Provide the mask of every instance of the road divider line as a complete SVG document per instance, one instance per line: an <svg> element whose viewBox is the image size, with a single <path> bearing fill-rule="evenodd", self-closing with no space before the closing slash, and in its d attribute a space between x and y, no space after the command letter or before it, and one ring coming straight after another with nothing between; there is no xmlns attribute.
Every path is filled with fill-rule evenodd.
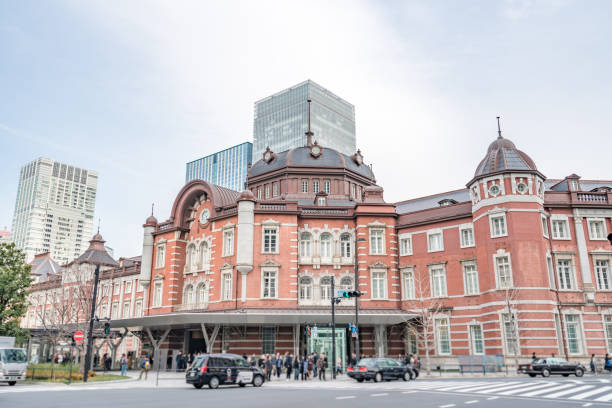
<svg viewBox="0 0 612 408"><path fill-rule="evenodd" d="M375 394L371 394L372 397L386 396L389 394L387 393L379 393Z"/></svg>
<svg viewBox="0 0 612 408"><path fill-rule="evenodd" d="M477 400L469 400L471 401L466 401L465 404L472 404L480 402Z"/></svg>
<svg viewBox="0 0 612 408"><path fill-rule="evenodd" d="M348 399L352 399L356 397L354 396L340 396L338 397L335 398L339 400Z"/></svg>
<svg viewBox="0 0 612 408"><path fill-rule="evenodd" d="M500 397L495 396L487 398L487 400L495 400L499 398Z"/></svg>
<svg viewBox="0 0 612 408"><path fill-rule="evenodd" d="M592 405L592 403L586 403L581 406L583 407L588 407Z"/></svg>
<svg viewBox="0 0 612 408"><path fill-rule="evenodd" d="M448 405L442 405L438 407L440 408L448 408L455 407L455 404L446 404Z"/></svg>
<svg viewBox="0 0 612 408"><path fill-rule="evenodd" d="M403 391L402 394L409 394L416 393L419 391Z"/></svg>

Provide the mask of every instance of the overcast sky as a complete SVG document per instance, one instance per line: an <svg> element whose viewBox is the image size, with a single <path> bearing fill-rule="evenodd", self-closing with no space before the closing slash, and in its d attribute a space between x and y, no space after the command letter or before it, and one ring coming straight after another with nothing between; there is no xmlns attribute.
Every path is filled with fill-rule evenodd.
<svg viewBox="0 0 612 408"><path fill-rule="evenodd" d="M101 232L118 257L141 254L142 226L154 202L158 221L167 219L176 194L184 184L186 162L252 138L254 101L310 78L356 106L357 143L385 191L385 199L392 202L464 187L496 134L495 116L502 115L503 134L534 159L540 171L552 179L576 173L585 178L612 179L610 128L612 124L612 55L610 51L612 3L605 1L286 1L28 1L8 0L0 3L0 149L1 153L0 224L11 227L20 166L41 156L100 172L95 216L101 218Z"/></svg>

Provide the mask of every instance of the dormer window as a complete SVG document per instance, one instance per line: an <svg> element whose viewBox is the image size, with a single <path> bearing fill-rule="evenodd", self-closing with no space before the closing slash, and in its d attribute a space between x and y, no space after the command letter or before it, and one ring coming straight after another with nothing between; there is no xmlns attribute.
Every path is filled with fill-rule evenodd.
<svg viewBox="0 0 612 408"><path fill-rule="evenodd" d="M317 205L320 206L325 206L326 204L326 198L324 197L319 197L317 201Z"/></svg>
<svg viewBox="0 0 612 408"><path fill-rule="evenodd" d="M516 187L518 193L523 194L527 193L528 189L527 185L525 183L521 182L519 182Z"/></svg>
<svg viewBox="0 0 612 408"><path fill-rule="evenodd" d="M457 201L453 199L444 199L438 202L438 203L440 207L442 207L452 205L457 203Z"/></svg>
<svg viewBox="0 0 612 408"><path fill-rule="evenodd" d="M494 184L495 185L491 185L489 189L489 192L491 196L496 196L500 194L500 189L498 185Z"/></svg>

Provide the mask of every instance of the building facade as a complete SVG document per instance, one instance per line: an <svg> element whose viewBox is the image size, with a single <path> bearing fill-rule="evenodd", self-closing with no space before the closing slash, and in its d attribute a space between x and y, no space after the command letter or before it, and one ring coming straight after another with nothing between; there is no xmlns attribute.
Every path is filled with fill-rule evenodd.
<svg viewBox="0 0 612 408"><path fill-rule="evenodd" d="M354 106L311 80L307 80L297 85L255 102L254 113L254 141L253 156L258 160L268 147L275 152L280 152L306 145L305 133L308 128L308 100L311 99L311 128L316 136L315 140L321 145L333 149L350 156L356 151L355 114Z"/></svg>
<svg viewBox="0 0 612 408"><path fill-rule="evenodd" d="M249 142L245 142L240 144L193 161L186 164L186 183L195 180L203 180L233 190L242 191L245 187L248 169L252 162L252 153L253 145Z"/></svg>
<svg viewBox="0 0 612 408"><path fill-rule="evenodd" d="M1 231L0 229L0 243L5 242L9 242L10 240L10 236L11 236L10 232L5 225L4 227Z"/></svg>
<svg viewBox="0 0 612 408"><path fill-rule="evenodd" d="M458 355L505 355L508 362L536 355L560 355L587 362L592 353L600 356L612 351L612 247L606 238L612 227L612 180L583 180L574 173L562 179L546 179L533 160L502 135L492 142L465 188L396 203L385 203L382 190L359 151L349 156L314 143L277 153L269 150L250 168L246 190L241 193L199 180L191 181L178 192L168 219L159 223L152 215L145 221L141 263L130 279L138 281L141 316L112 315L112 327L142 334L142 350L157 350L163 366L173 368L178 352L225 351L241 354L331 352L331 299L336 289L359 289L363 294L359 299L359 344L362 355L395 356L406 353L429 354L437 365L455 362ZM354 323L355 299L344 299L336 307L336 350L345 363L356 345L347 325ZM308 335L309 328L317 327L318 336Z"/></svg>
<svg viewBox="0 0 612 408"><path fill-rule="evenodd" d="M97 172L65 164L46 158L39 158L25 165L21 168L13 221L11 239L19 249L25 251L27 261L32 260L36 254L47 252L59 263L67 263L81 254L87 247L87 243L92 233L98 177Z"/></svg>

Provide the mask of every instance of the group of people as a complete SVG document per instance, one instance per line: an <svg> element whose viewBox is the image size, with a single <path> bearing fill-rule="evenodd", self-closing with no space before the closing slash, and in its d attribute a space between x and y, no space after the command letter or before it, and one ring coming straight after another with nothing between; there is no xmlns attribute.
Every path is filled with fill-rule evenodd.
<svg viewBox="0 0 612 408"><path fill-rule="evenodd" d="M329 360L325 353L313 353L302 356L295 356L291 353L286 352L283 356L279 353L262 355L258 357L254 354L251 357L243 356L251 366L256 366L261 368L265 372L268 382L275 375L278 379L284 372L287 380L291 379L293 373L293 379L298 380L300 379L304 381L316 378L323 381L327 380L326 373L330 366ZM341 357L337 357L336 362L335 369L337 373L342 372L343 363Z"/></svg>

